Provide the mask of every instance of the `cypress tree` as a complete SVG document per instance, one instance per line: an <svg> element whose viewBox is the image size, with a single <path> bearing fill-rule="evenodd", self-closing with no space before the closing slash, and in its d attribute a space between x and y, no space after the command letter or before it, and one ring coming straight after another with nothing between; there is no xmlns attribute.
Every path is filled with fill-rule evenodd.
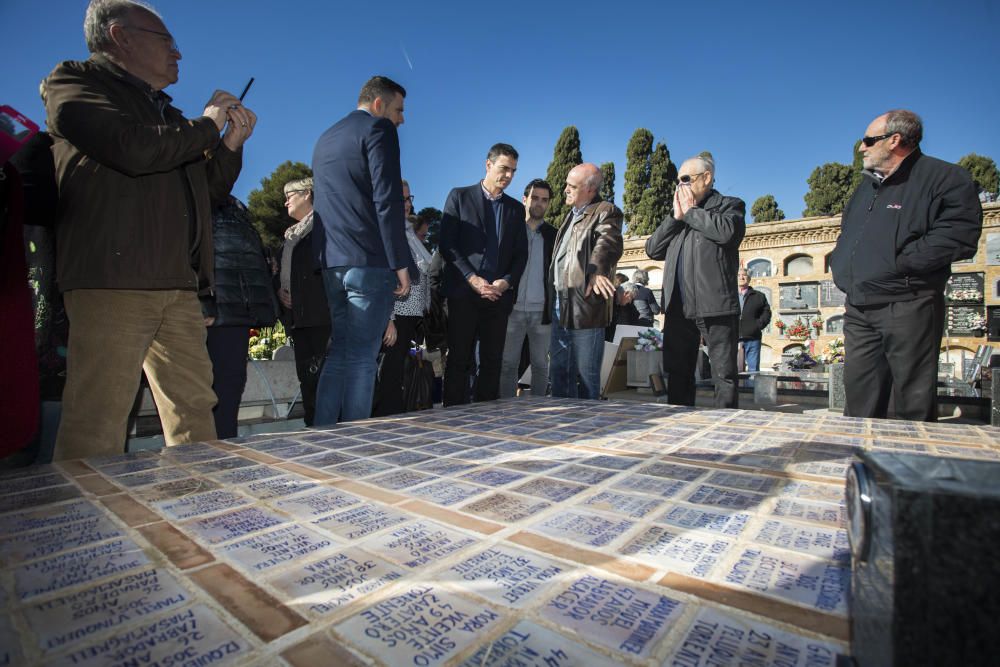
<svg viewBox="0 0 1000 667"><path fill-rule="evenodd" d="M672 212L673 197L677 181L677 169L671 161L669 152L663 143L658 143L650 158L650 168L649 187L642 193L637 210L630 223L629 236L641 236L651 234L665 217Z"/></svg>
<svg viewBox="0 0 1000 667"><path fill-rule="evenodd" d="M637 221L632 221L638 209L643 194L650 184L650 163L653 145L653 135L647 128L637 128L628 142L626 154L627 160L624 180L623 211L631 233L632 229Z"/></svg>
<svg viewBox="0 0 1000 667"><path fill-rule="evenodd" d="M785 213L780 209L773 195L768 194L758 198L753 204L751 208L751 214L754 222L767 222L785 220Z"/></svg>
<svg viewBox="0 0 1000 667"><path fill-rule="evenodd" d="M605 162L600 165L600 169L602 173L602 185L600 191L600 198L604 201L614 203L615 193L615 167L614 162Z"/></svg>
<svg viewBox="0 0 1000 667"><path fill-rule="evenodd" d="M969 171L975 183L978 192L986 192L996 197L1000 188L1000 173L994 160L988 157L970 153L959 160L957 164Z"/></svg>
<svg viewBox="0 0 1000 667"><path fill-rule="evenodd" d="M560 227L570 209L566 204L564 192L566 177L573 167L583 162L580 144L579 132L575 126L569 126L564 129L556 143L554 149L553 158L547 169L546 179L553 189L547 219L556 227Z"/></svg>
<svg viewBox="0 0 1000 667"><path fill-rule="evenodd" d="M853 191L854 170L851 166L835 162L825 164L815 168L807 181L810 189L804 197L806 208L803 212L802 216L827 216L840 214L845 206Z"/></svg>

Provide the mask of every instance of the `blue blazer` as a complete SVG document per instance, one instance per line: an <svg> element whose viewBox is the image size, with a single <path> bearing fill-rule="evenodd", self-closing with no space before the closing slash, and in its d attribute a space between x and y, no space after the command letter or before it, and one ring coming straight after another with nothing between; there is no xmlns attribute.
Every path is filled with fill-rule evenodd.
<svg viewBox="0 0 1000 667"><path fill-rule="evenodd" d="M449 194L443 212L439 242L440 251L445 261L443 292L446 297L474 297L479 296L467 282L468 275L477 274L490 282L502 278L508 282L510 289L502 298L508 300L511 307L516 297L518 283L526 265L528 250L525 220L525 210L522 204L507 194L502 195L501 218L497 265L493 271L484 266L487 243L496 243L496 224L492 205L483 195L481 182L471 186L453 189Z"/></svg>
<svg viewBox="0 0 1000 667"><path fill-rule="evenodd" d="M414 268L406 238L398 135L395 125L388 119L375 117L363 110L355 110L324 132L315 146L312 163L314 182L314 229L320 232L313 234L314 252L322 268L342 266L396 269L410 266L412 275Z"/></svg>

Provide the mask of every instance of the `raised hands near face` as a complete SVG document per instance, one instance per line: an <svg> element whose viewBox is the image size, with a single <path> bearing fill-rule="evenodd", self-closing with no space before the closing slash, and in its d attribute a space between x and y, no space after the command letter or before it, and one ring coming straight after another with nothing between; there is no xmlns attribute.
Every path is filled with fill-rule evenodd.
<svg viewBox="0 0 1000 667"><path fill-rule="evenodd" d="M682 221L688 210L697 204L694 195L690 186L679 185L675 191L673 206L674 206L674 218Z"/></svg>
<svg viewBox="0 0 1000 667"><path fill-rule="evenodd" d="M238 150L251 135L257 120L256 115L240 103L239 99L230 93L220 90L216 90L206 105L203 115L212 119L219 131L227 129L222 141L231 150Z"/></svg>

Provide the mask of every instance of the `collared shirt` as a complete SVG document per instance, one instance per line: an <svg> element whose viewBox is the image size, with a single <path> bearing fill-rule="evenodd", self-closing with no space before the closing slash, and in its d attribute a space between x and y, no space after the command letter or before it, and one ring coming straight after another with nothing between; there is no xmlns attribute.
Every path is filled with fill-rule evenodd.
<svg viewBox="0 0 1000 667"><path fill-rule="evenodd" d="M534 230L527 226L528 248L528 259L518 287L517 299L514 305L515 310L531 312L544 310L545 296L544 284L546 268L544 264L544 240L541 230L541 224Z"/></svg>
<svg viewBox="0 0 1000 667"><path fill-rule="evenodd" d="M749 292L749 288L738 289L738 294L740 306L740 311L742 312L744 307L745 299Z"/></svg>
<svg viewBox="0 0 1000 667"><path fill-rule="evenodd" d="M566 224L567 228L562 237L559 247L555 253L554 285L557 292L562 292L566 290L565 279L565 275L566 271L565 266L571 236L573 232L573 227L584 215L588 208L598 202L594 201L586 205L581 208L573 207L570 221Z"/></svg>
<svg viewBox="0 0 1000 667"><path fill-rule="evenodd" d="M503 192L495 196L493 195L487 190L483 181L481 181L481 186L484 197L492 204L495 220L496 236L499 244L501 233L501 216Z"/></svg>

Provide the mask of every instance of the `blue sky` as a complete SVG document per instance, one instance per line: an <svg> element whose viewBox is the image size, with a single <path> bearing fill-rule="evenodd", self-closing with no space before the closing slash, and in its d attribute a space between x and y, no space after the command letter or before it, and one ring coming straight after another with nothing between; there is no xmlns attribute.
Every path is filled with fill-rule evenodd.
<svg viewBox="0 0 1000 667"><path fill-rule="evenodd" d="M1000 160L1000 39L1000 3L996 0L892 0L885 2L590 2L482 3L460 2L288 2L165 0L155 4L181 47L180 81L166 90L188 116L197 116L216 87L238 94L250 75L257 79L245 102L261 119L247 147L243 171L234 191L242 199L283 160L310 162L313 144L322 131L354 107L359 87L373 73L388 75L407 87L406 124L400 128L403 174L411 183L417 207L442 207L449 189L481 179L486 150L498 140L513 144L522 156L510 193L518 195L532 177L544 177L556 139L567 124L579 127L585 161L616 163L616 194L620 206L628 138L637 127L646 127L668 147L675 162L707 148L716 156L719 190L751 201L771 192L788 217L800 216L809 173L822 162L850 162L852 145L875 116L892 107L912 108L925 119L924 152L953 161L972 151ZM0 100L40 122L44 116L36 84L60 60L86 58L82 22L87 0L1 0L0 35L8 60L0 76Z"/></svg>

